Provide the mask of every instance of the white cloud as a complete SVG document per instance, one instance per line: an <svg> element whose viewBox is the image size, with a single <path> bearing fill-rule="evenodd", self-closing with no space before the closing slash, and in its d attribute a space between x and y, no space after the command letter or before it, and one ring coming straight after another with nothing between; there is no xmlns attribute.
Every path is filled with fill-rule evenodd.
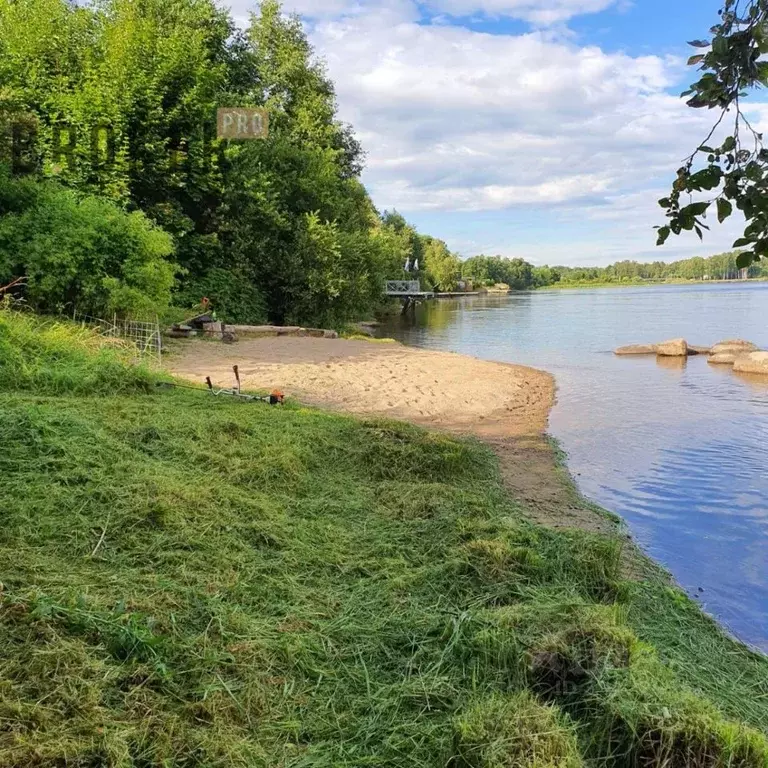
<svg viewBox="0 0 768 768"><path fill-rule="evenodd" d="M655 200L667 191L679 163L708 132L713 115L688 109L671 91L688 72L681 61L657 55L635 56L605 51L595 46L579 46L576 38L549 30L515 34L486 34L456 24L426 23L411 0L291 0L293 7L311 14L310 37L336 85L341 118L353 124L369 156L364 179L380 209L396 207L411 217L527 210L539 216L548 211L554 226L547 235L553 251L559 242L570 242L569 229L589 227L611 258L630 257L643 250L654 258L671 258L701 247L696 240L671 240L665 251L654 252L652 227L663 218ZM609 0L432 0L431 9L451 14L475 12L516 16L538 24L559 22L575 14L597 11L614 4ZM491 231L483 236L483 250L510 253L509 242ZM716 230L703 251L729 247L734 229ZM572 260L582 260L590 246L587 241L567 251ZM448 240L456 248L474 239L458 237ZM768 105L755 115L768 118Z"/></svg>
<svg viewBox="0 0 768 768"><path fill-rule="evenodd" d="M337 88L342 117L355 125L369 153L367 180L379 204L407 209L498 209L520 203L557 203L616 191L642 182L655 172L671 172L696 135L703 134L706 118L690 111L665 91L677 77L679 63L654 56L633 57L551 40L537 32L518 36L482 34L457 26L428 26L405 22L384 27L374 11L356 18L322 23L314 29L313 40L326 59Z"/></svg>
<svg viewBox="0 0 768 768"><path fill-rule="evenodd" d="M467 17L479 14L491 17L505 17L523 20L539 26L546 26L564 22L576 16L602 11L610 7L623 4L627 0L422 0L421 5L433 13L444 15L434 17L433 23L442 23L448 17ZM283 7L286 12L295 12L308 19L323 19L331 17L357 16L379 8L412 18L421 16L415 0L283 0ZM254 7L257 0L230 0L230 6L238 17L245 18Z"/></svg>
<svg viewBox="0 0 768 768"><path fill-rule="evenodd" d="M466 16L478 11L493 16L504 16L521 19L540 25L549 25L566 21L578 15L599 12L615 4L617 0L465 0L432 0L429 5L441 11L457 16Z"/></svg>

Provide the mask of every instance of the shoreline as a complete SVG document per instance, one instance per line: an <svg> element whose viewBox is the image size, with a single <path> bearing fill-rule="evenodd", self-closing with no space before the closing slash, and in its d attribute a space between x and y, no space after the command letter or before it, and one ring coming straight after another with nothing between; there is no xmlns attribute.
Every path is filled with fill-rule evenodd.
<svg viewBox="0 0 768 768"><path fill-rule="evenodd" d="M57 327L53 337L21 315L13 326L31 357L36 378L5 381L6 523L1 544L6 556L0 610L6 637L1 701L13 726L0 755L2 766L67 760L103 764L111 755L143 755L151 762L260 763L358 764L362 755L379 765L412 764L416 744L423 768L448 764L461 745L497 750L498 723L524 751L498 753L505 764L536 762L555 725L568 742L553 742L551 765L698 765L764 768L768 759L768 660L730 638L622 535L620 522L582 499L562 463L562 454L544 432L555 391L552 377L540 371L390 345L302 339L230 346L202 340L179 345L167 362L196 381L193 390L162 386L165 377L135 366L127 353L105 358L77 328ZM239 364L248 389L281 379L362 418L289 401L283 408L208 395L199 373L231 386L233 364ZM409 408L435 429L363 415L376 407L402 419ZM82 385L77 392L61 389L61 377L74 371ZM71 335L72 358L61 358L61 333ZM481 725L469 743L463 723ZM116 736L112 742L93 735L98 727ZM454 439L446 430L479 439ZM455 413L466 400L470 413Z"/></svg>
<svg viewBox="0 0 768 768"><path fill-rule="evenodd" d="M198 383L210 375L215 386L230 386L232 364L238 364L244 389L267 391L277 389L309 406L346 414L397 419L429 429L480 440L495 452L506 491L521 505L528 520L554 530L577 530L621 539L624 576L636 580L664 572L665 583L674 583L667 571L633 542L628 526L622 517L593 503L582 494L568 468L565 454L557 440L547 432L550 414L556 402L556 380L551 373L528 366L483 360L462 354L418 349L393 341L386 343L358 340L282 337L244 340L232 346L192 341L176 342L169 369L173 374Z"/></svg>

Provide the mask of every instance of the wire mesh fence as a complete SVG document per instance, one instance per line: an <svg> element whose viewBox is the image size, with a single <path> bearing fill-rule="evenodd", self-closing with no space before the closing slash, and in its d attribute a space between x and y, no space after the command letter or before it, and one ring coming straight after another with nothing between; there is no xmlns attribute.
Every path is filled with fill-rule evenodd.
<svg viewBox="0 0 768 768"><path fill-rule="evenodd" d="M75 311L72 319L76 322L95 329L103 336L122 339L134 346L141 355L155 357L159 363L162 362L162 339L159 321L137 321L117 318L107 319L95 317Z"/></svg>

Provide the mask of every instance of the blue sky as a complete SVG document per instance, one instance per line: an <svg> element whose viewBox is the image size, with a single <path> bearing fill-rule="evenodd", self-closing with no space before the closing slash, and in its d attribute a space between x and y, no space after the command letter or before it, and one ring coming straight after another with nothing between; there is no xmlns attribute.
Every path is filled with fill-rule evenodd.
<svg viewBox="0 0 768 768"><path fill-rule="evenodd" d="M738 235L738 220L713 229L701 245L694 235L671 239L664 249L655 248L653 226L663 222L656 200L667 193L676 168L708 132L713 114L688 109L678 96L696 74L684 64L691 51L685 41L704 36L717 20L718 0L373 0L284 0L285 10L300 13L317 54L324 59L337 89L340 117L353 124L369 156L364 179L379 209L396 208L422 231L440 237L464 256L482 252L524 257L538 264L604 264L625 258L669 260L727 250ZM768 106L756 103L751 116L760 127L768 127ZM231 0L235 16L244 17L249 0Z"/></svg>

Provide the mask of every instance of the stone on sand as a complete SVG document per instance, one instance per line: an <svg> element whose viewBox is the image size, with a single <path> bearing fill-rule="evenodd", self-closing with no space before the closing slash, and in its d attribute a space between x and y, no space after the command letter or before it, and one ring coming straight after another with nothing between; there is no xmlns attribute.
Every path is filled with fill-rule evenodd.
<svg viewBox="0 0 768 768"><path fill-rule="evenodd" d="M745 373L768 375L768 352L764 351L759 351L746 354L738 357L734 365L734 371Z"/></svg>
<svg viewBox="0 0 768 768"><path fill-rule="evenodd" d="M656 345L630 345L621 347L615 350L615 354L620 356L641 355L649 355L656 354Z"/></svg>
<svg viewBox="0 0 768 768"><path fill-rule="evenodd" d="M667 341L657 345L656 350L657 355L668 357L688 357L688 346L685 339L680 338Z"/></svg>

